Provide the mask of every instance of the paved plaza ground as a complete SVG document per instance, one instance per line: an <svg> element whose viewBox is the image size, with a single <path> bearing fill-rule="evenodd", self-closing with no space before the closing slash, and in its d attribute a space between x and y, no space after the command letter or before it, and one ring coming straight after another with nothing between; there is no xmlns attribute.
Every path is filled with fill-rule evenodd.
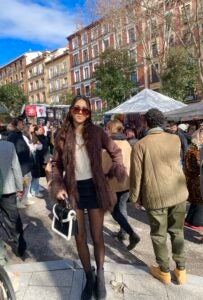
<svg viewBox="0 0 203 300"><path fill-rule="evenodd" d="M129 221L140 236L141 240L137 247L130 252L126 248L128 241L122 243L112 236L119 228L109 213L105 216L104 229L105 244L106 246L105 269L109 293L108 299L146 299L175 299L177 295L179 299L203 299L203 244L199 241L203 233L185 228L185 233L187 254L188 258L187 263L187 271L189 274L189 283L182 289L173 283L169 289L150 276L147 270L147 265L154 263L154 256L151 242L149 234L149 228L145 210L137 210L128 204ZM84 281L83 272L78 262L78 257L74 239L68 242L59 237L51 231L51 219L52 215L51 210L54 201L49 199L47 191L45 189L43 199L34 198L35 204L25 209L21 209L20 212L24 225L28 225L25 234L28 246L27 253L24 260L19 259L10 251L9 246L7 247L10 259L10 268L14 270L20 270L22 287L21 292L18 296L18 299L28 300L37 299L70 299L79 300L78 295L73 298L72 284L80 285L80 292ZM91 254L93 259L93 249L91 239L88 237ZM46 296L37 298L35 293L41 293ZM41 184L46 186L45 180L41 180ZM175 267L171 260L171 270ZM33 292L36 298L30 297ZM67 280L63 279L67 276ZM44 290L44 286L48 287ZM115 293L114 297L111 293Z"/></svg>

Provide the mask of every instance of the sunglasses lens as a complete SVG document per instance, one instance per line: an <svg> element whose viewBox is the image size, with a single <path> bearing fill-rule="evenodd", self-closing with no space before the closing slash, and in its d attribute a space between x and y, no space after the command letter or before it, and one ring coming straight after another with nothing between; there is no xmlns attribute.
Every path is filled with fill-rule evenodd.
<svg viewBox="0 0 203 300"><path fill-rule="evenodd" d="M86 116L89 114L89 110L86 108L82 108L82 110L81 110L83 115Z"/></svg>
<svg viewBox="0 0 203 300"><path fill-rule="evenodd" d="M75 114L79 114L80 112L80 107L73 107L73 113Z"/></svg>
<svg viewBox="0 0 203 300"><path fill-rule="evenodd" d="M82 112L82 115L85 116L89 115L89 109L84 107L82 108L78 106L76 106L72 108L72 112L75 114L80 114L78 113Z"/></svg>

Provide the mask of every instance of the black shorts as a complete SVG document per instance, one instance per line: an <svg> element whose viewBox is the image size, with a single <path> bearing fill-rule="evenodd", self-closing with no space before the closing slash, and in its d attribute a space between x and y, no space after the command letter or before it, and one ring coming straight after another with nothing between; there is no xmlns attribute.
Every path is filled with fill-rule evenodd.
<svg viewBox="0 0 203 300"><path fill-rule="evenodd" d="M79 196L79 199L77 204L77 208L80 209L95 209L99 208L98 203L95 186L93 181L92 178L90 179L77 181L77 188Z"/></svg>

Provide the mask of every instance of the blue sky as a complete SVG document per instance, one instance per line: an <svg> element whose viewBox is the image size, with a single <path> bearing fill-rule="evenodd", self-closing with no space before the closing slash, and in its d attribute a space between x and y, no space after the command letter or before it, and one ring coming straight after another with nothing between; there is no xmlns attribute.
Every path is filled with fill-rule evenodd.
<svg viewBox="0 0 203 300"><path fill-rule="evenodd" d="M0 0L0 67L16 57L30 50L35 51L48 49L49 51L59 47L64 47L67 43L66 37L75 31L78 20L78 6L83 7L85 0L43 0Z"/></svg>

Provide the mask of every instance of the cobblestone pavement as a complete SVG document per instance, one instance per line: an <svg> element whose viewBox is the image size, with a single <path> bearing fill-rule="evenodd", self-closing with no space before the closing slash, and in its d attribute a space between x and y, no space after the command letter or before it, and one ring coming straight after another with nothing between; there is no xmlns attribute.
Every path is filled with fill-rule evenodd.
<svg viewBox="0 0 203 300"><path fill-rule="evenodd" d="M25 232L25 236L27 241L28 247L27 253L24 261L14 255L10 250L9 246L7 247L11 262L15 264L26 262L28 263L38 261L51 261L65 259L78 259L75 243L73 238L69 243L51 231L51 219L52 215L51 210L53 203L49 198L46 189L43 193L44 199L34 198L35 204L30 206L25 209L21 209L20 212L24 225L28 225ZM129 222L141 237L140 243L130 252L125 248L129 241L124 241L123 244L113 237L113 234L120 228L108 213L105 217L104 228L104 233L106 249L106 256L105 261L108 263L131 264L136 264L142 266L148 265L154 262L154 256L150 237L150 233L146 214L144 210L137 210L128 203ZM187 260L187 269L188 273L195 275L203 276L203 245L200 241L200 237L203 237L203 232L199 232L185 228L186 247L188 259ZM91 239L88 237L91 254L93 254L93 251ZM45 180L41 180L41 184L46 186ZM171 262L171 268L174 267L173 262Z"/></svg>

